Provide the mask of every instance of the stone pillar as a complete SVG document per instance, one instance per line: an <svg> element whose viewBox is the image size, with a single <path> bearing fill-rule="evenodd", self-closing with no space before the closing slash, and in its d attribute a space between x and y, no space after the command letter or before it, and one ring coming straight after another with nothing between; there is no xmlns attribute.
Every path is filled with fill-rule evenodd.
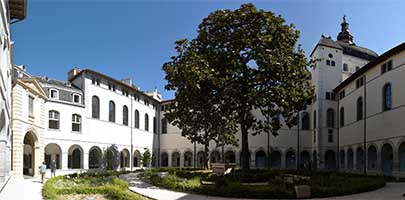
<svg viewBox="0 0 405 200"><path fill-rule="evenodd" d="M167 152L168 156L168 167L172 167L172 152Z"/></svg>
<svg viewBox="0 0 405 200"><path fill-rule="evenodd" d="M184 167L184 151L183 154L180 150L179 152L180 156L180 160L179 167Z"/></svg>
<svg viewBox="0 0 405 200"><path fill-rule="evenodd" d="M68 170L68 152L62 152L62 170Z"/></svg>
<svg viewBox="0 0 405 200"><path fill-rule="evenodd" d="M83 160L82 158L83 162L82 165L83 169L89 169L89 153L88 152L84 152L83 156Z"/></svg>
<svg viewBox="0 0 405 200"><path fill-rule="evenodd" d="M285 170L286 166L286 152L281 150L280 149L281 159L281 168L284 168Z"/></svg>
<svg viewBox="0 0 405 200"><path fill-rule="evenodd" d="M393 152L393 175L398 174L400 170L400 166L399 155L397 149L394 149Z"/></svg>

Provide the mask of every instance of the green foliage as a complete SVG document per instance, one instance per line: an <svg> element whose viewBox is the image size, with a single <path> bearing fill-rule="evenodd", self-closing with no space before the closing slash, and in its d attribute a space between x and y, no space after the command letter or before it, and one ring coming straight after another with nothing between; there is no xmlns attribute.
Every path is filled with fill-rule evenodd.
<svg viewBox="0 0 405 200"><path fill-rule="evenodd" d="M104 169L109 170L116 170L120 164L120 152L118 151L118 147L114 144L113 144L109 146L104 150L102 160L102 165Z"/></svg>
<svg viewBox="0 0 405 200"><path fill-rule="evenodd" d="M182 130L182 134L190 140L205 144L210 140L224 140L225 143L236 144L235 134L238 126L241 130L242 156L242 168L249 169L248 150L248 134L250 129L256 134L265 131L272 132L275 136L282 125L280 120L282 116L286 125L290 127L296 123L296 113L309 103L314 92L310 84L310 75L304 53L297 43L299 36L299 31L292 25L286 24L284 19L269 11L259 10L252 4L248 3L235 10L219 10L212 13L202 21L198 28L198 36L192 40L183 39L176 42L177 55L172 57L170 61L163 65L163 69L166 73L165 77L168 82L166 89L175 91L175 98L166 116L171 122ZM265 121L252 113L252 109L259 110L265 117Z"/></svg>
<svg viewBox="0 0 405 200"><path fill-rule="evenodd" d="M244 198L278 198L295 198L295 194L294 185L311 185L312 197L327 197L352 194L374 190L385 186L385 181L384 177L378 176L368 176L351 174L327 172L307 171L285 170L237 170L224 176L220 176L206 171L202 171L179 169L168 169L169 175L164 178L160 178L157 174L160 170L156 170L144 171L143 177L149 180L152 184L177 191L218 196ZM264 185L245 185L241 183L265 183L269 183ZM216 182L212 185L202 185L201 181ZM286 181L287 177L292 178L292 184Z"/></svg>
<svg viewBox="0 0 405 200"><path fill-rule="evenodd" d="M142 156L142 160L144 167L148 167L151 161L152 157L151 153L149 149L145 148L145 150Z"/></svg>
<svg viewBox="0 0 405 200"><path fill-rule="evenodd" d="M119 175L125 173L125 172L108 171L106 172L90 173L76 174L54 177L48 180L44 185L42 192L44 199L49 200L57 200L59 197L59 195L78 194L100 194L105 195L108 199L137 200L145 199L144 198L128 190L128 183L118 178Z"/></svg>

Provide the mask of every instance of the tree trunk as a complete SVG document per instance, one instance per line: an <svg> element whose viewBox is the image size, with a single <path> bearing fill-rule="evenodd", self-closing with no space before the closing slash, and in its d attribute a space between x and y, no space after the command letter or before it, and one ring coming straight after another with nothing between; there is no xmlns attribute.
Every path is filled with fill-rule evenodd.
<svg viewBox="0 0 405 200"><path fill-rule="evenodd" d="M209 148L208 150L209 142L210 141L206 141L204 145L204 159L203 157L204 165L204 169L207 170L209 169L208 163L209 157L208 159L208 154Z"/></svg>
<svg viewBox="0 0 405 200"><path fill-rule="evenodd" d="M243 170L249 170L250 166L249 146L248 143L248 131L245 124L244 125L244 121L242 119L240 126L241 124L241 137L242 149L241 162L241 166Z"/></svg>

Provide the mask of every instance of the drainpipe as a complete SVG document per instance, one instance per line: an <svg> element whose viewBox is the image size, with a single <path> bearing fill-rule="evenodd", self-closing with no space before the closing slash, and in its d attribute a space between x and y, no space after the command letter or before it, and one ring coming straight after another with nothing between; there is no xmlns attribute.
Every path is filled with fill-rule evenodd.
<svg viewBox="0 0 405 200"><path fill-rule="evenodd" d="M335 93L335 96L337 96L337 120L335 121L339 122L335 125L337 125L337 130L336 128L337 134L336 132L337 139L336 143L337 155L337 171L339 171L340 167L340 123L341 125L340 116L340 106L339 108L340 102L340 95L336 95Z"/></svg>

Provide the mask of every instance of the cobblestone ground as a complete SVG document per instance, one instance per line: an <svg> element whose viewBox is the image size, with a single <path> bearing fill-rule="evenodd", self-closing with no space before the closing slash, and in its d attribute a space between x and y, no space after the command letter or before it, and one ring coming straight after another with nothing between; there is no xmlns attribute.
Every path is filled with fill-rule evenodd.
<svg viewBox="0 0 405 200"><path fill-rule="evenodd" d="M179 192L175 192L157 187L144 182L137 178L136 174L128 174L121 177L129 182L129 189L132 191L153 199L172 200L222 200L229 200L233 198L214 197L210 196L190 194ZM370 192L344 196L328 198L321 198L316 200L405 200L403 196L405 192L405 183L387 183L386 187L380 189L375 191ZM236 200L242 200L240 199L233 199Z"/></svg>

